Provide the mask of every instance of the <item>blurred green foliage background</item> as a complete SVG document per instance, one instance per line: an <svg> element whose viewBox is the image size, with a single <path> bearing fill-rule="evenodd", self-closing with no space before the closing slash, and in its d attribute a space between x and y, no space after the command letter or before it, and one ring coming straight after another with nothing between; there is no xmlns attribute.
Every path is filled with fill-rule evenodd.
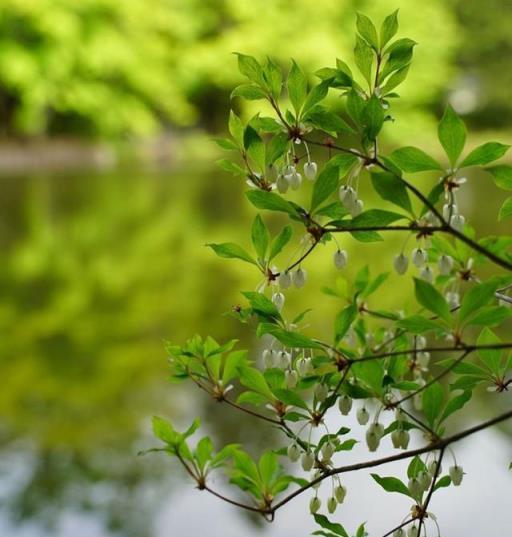
<svg viewBox="0 0 512 537"><path fill-rule="evenodd" d="M144 487L167 487L171 473L162 472L162 460L135 459L136 450L147 445L148 416L153 413L181 415L193 408L214 417L218 412L198 396L167 385L163 338L181 342L196 332L210 333L219 339L238 336L247 344L255 344L238 324L223 313L239 300L238 290L254 288L258 282L236 263L218 261L203 245L217 240L236 240L247 244L250 210L242 200L244 186L213 167L218 154L204 134L224 131L231 89L241 80L232 51L273 57L285 68L292 56L310 72L341 58L351 63L356 9L378 19L400 7L401 34L419 42L409 77L401 92L404 101L396 107L397 129L389 128L388 144L397 141L431 144L440 110L449 99L474 130L473 144L483 131L492 130L499 141L509 142L512 122L510 53L512 48L512 5L506 0L466 0L321 0L3 0L0 9L0 170L0 245L3 257L0 266L0 428L2 504L17 525L33 519L43 527L69 508L92 511L105 525L126 535L152 535L148 520L158 500L142 510ZM128 140L132 149L169 132L173 135L164 147L172 157L169 169L130 161L100 172L83 169L10 173L2 164L2 145L21 147L28 161L34 139L49 149L56 138L118 147ZM474 223L488 233L497 228L493 217L499 204L498 195L489 194L483 178L475 177L463 202ZM314 282L300 299L312 303L323 284L334 281L328 252L308 268ZM255 433L253 425L225 416L216 422L215 435L236 440ZM330 331L324 319L339 306L322 298L322 317L312 321L319 330ZM378 256L388 251L389 244L360 250L356 270L370 253ZM381 299L392 297L400 283L395 278ZM24 467L23 479L12 479L14 467ZM242 111L247 117L257 109L247 105Z"/></svg>

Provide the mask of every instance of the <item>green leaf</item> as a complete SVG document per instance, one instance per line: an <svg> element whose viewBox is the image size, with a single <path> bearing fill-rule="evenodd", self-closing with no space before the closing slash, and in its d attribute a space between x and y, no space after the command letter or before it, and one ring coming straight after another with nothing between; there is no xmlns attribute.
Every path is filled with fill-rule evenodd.
<svg viewBox="0 0 512 537"><path fill-rule="evenodd" d="M501 370L501 364L502 350L498 349L478 349L478 354L480 359L494 375L499 375ZM492 345L501 343L501 341L492 330L488 328L484 328L477 339L477 345Z"/></svg>
<svg viewBox="0 0 512 537"><path fill-rule="evenodd" d="M259 166L261 170L265 170L265 146L261 138L253 127L247 125L244 132L244 136L243 143L249 157Z"/></svg>
<svg viewBox="0 0 512 537"><path fill-rule="evenodd" d="M415 334L422 334L431 331L439 332L441 329L440 325L436 322L425 317L421 315L414 315L397 321L397 325L401 328L409 331Z"/></svg>
<svg viewBox="0 0 512 537"><path fill-rule="evenodd" d="M410 214L412 211L411 202L406 188L401 180L393 174L386 172L382 173L372 173L371 176L372 185L381 198L407 210Z"/></svg>
<svg viewBox="0 0 512 537"><path fill-rule="evenodd" d="M288 77L287 84L288 95L298 117L299 116L303 104L306 98L307 92L307 80L304 73L294 60L292 60L292 66Z"/></svg>
<svg viewBox="0 0 512 537"><path fill-rule="evenodd" d="M287 134L282 132L274 136L267 145L266 150L266 165L270 166L285 153L287 149L290 142Z"/></svg>
<svg viewBox="0 0 512 537"><path fill-rule="evenodd" d="M385 96L403 82L407 77L409 70L409 65L405 65L407 66L401 68L397 70L389 77L387 81L382 88L382 96L386 97Z"/></svg>
<svg viewBox="0 0 512 537"><path fill-rule="evenodd" d="M268 229L258 213L255 218L252 225L251 232L251 236L253 245L260 260L264 260L266 256L267 251L270 238Z"/></svg>
<svg viewBox="0 0 512 537"><path fill-rule="evenodd" d="M350 327L355 320L357 316L357 308L356 304L351 304L345 308L338 313L335 319L334 328L335 336L335 340L338 344L348 331Z"/></svg>
<svg viewBox="0 0 512 537"><path fill-rule="evenodd" d="M293 406L304 409L304 410L308 411L308 407L305 401L295 392L291 390L287 389L282 389L278 388L273 390L275 395L279 400L287 405Z"/></svg>
<svg viewBox="0 0 512 537"><path fill-rule="evenodd" d="M304 103L302 113L305 114L320 102L327 96L330 85L330 80L326 80L311 89Z"/></svg>
<svg viewBox="0 0 512 537"><path fill-rule="evenodd" d="M280 98L282 87L282 73L280 67L268 56L266 66L264 70L264 76L267 81L270 88L273 96L276 100Z"/></svg>
<svg viewBox="0 0 512 537"><path fill-rule="evenodd" d="M152 419L152 426L154 435L161 440L168 444L172 445L176 443L179 437L178 433L174 430L171 424L162 418L155 416Z"/></svg>
<svg viewBox="0 0 512 537"><path fill-rule="evenodd" d="M379 48L379 41L376 28L370 18L365 15L358 12L357 17L356 26L359 33L367 43L373 47L377 52Z"/></svg>
<svg viewBox="0 0 512 537"><path fill-rule="evenodd" d="M478 165L484 165L494 161L502 157L506 153L510 146L496 142L488 142L476 148L468 154L459 167L466 167Z"/></svg>
<svg viewBox="0 0 512 537"><path fill-rule="evenodd" d="M269 318L272 320L278 319L279 321L282 317L276 307L271 300L262 293L258 292L242 292L243 295L249 300L251 307L255 313L261 316Z"/></svg>
<svg viewBox="0 0 512 537"><path fill-rule="evenodd" d="M270 323L262 323L258 326L257 335L262 336L263 334L268 333L272 335L282 343L285 347L307 348L324 349L321 345L310 338L300 333L287 330Z"/></svg>
<svg viewBox="0 0 512 537"><path fill-rule="evenodd" d="M268 488L276 478L279 471L278 456L271 451L267 450L261 457L258 464L259 474L260 472L261 480L263 485Z"/></svg>
<svg viewBox="0 0 512 537"><path fill-rule="evenodd" d="M442 477L442 478L438 480L434 488L434 492L441 488L445 488L450 486L451 484L451 480L450 476L447 475Z"/></svg>
<svg viewBox="0 0 512 537"><path fill-rule="evenodd" d="M506 165L498 165L485 169L493 175L495 183L499 188L506 190L512 190L512 166Z"/></svg>
<svg viewBox="0 0 512 537"><path fill-rule="evenodd" d="M511 216L512 216L512 197L508 197L505 201L501 207L498 216L499 220L502 220Z"/></svg>
<svg viewBox="0 0 512 537"><path fill-rule="evenodd" d="M454 166L464 148L466 139L466 129L464 123L455 112L452 107L448 105L440 122L438 128L438 137L441 144L443 146L452 166Z"/></svg>
<svg viewBox="0 0 512 537"><path fill-rule="evenodd" d="M412 59L414 46L416 45L416 42L408 38L404 38L396 41L389 46L387 50L389 54L387 61L382 70L380 80L383 80L392 73L409 65Z"/></svg>
<svg viewBox="0 0 512 537"><path fill-rule="evenodd" d="M504 320L512 315L511 309L504 306L491 306L489 307L484 307L468 320L466 324L474 326L499 326Z"/></svg>
<svg viewBox="0 0 512 537"><path fill-rule="evenodd" d="M260 85L264 85L263 71L260 65L256 59L252 56L246 55L239 53L235 53L238 58L238 65L240 73L247 77L252 81Z"/></svg>
<svg viewBox="0 0 512 537"><path fill-rule="evenodd" d="M275 238L272 242L270 250L269 261L273 260L283 249L290 240L292 236L292 230L291 226L287 225L281 231Z"/></svg>
<svg viewBox="0 0 512 537"><path fill-rule="evenodd" d="M495 298L495 293L499 285L495 280L491 280L472 287L464 296L462 300L459 312L459 317L462 323L463 322L473 315L477 313L479 309L489 304L489 302Z"/></svg>
<svg viewBox="0 0 512 537"><path fill-rule="evenodd" d="M226 150L234 150L238 149L238 147L236 143L230 139L224 138L215 138L214 141L218 145L222 148Z"/></svg>
<svg viewBox="0 0 512 537"><path fill-rule="evenodd" d="M422 393L422 409L429 425L433 426L436 421L439 417L443 403L444 397L443 389L438 382L435 382L427 387Z"/></svg>
<svg viewBox="0 0 512 537"><path fill-rule="evenodd" d="M416 298L421 305L438 316L449 324L451 320L451 316L449 307L446 301L439 291L430 283L418 278L414 278L415 288L415 294Z"/></svg>
<svg viewBox="0 0 512 537"><path fill-rule="evenodd" d="M420 149L412 146L408 146L395 150L388 158L395 163L402 171L410 173L432 170L438 170L442 169L439 163Z"/></svg>
<svg viewBox="0 0 512 537"><path fill-rule="evenodd" d="M383 22L381 26L380 33L380 40L381 48L385 47L385 46L396 34L398 30L398 14L399 10L398 9L386 17Z"/></svg>
<svg viewBox="0 0 512 537"><path fill-rule="evenodd" d="M238 146L242 147L243 145L244 127L239 117L231 110L230 110L228 126L229 131L231 135L238 145Z"/></svg>
<svg viewBox="0 0 512 537"><path fill-rule="evenodd" d="M314 517L316 523L322 527L337 535L341 537L350 537L346 531L343 526L337 523L333 523L328 520L326 516L318 514L315 514Z"/></svg>
<svg viewBox="0 0 512 537"><path fill-rule="evenodd" d="M347 97L346 104L347 112L356 125L361 125L363 122L363 114L366 104L366 102L356 90L352 89L347 93Z"/></svg>
<svg viewBox="0 0 512 537"><path fill-rule="evenodd" d="M264 377L258 369L244 366L239 368L241 384L253 391L259 393L267 399L273 401L275 398Z"/></svg>
<svg viewBox="0 0 512 537"><path fill-rule="evenodd" d="M255 85L251 84L243 84L236 87L231 93L230 98L241 97L247 100L259 100L267 98L267 94L259 87Z"/></svg>
<svg viewBox="0 0 512 537"><path fill-rule="evenodd" d="M370 209L360 214L351 220L350 223L351 227L362 227L385 226L402 219L407 218L405 215L380 209Z"/></svg>
<svg viewBox="0 0 512 537"><path fill-rule="evenodd" d="M339 133L354 133L353 129L339 116L322 105L317 105L307 112L303 119L312 123L317 128L335 136Z"/></svg>
<svg viewBox="0 0 512 537"><path fill-rule="evenodd" d="M229 160L225 159L220 159L215 163L221 168L231 174L236 175L246 176L247 174L246 170L245 170L235 163Z"/></svg>
<svg viewBox="0 0 512 537"><path fill-rule="evenodd" d="M370 86L372 82L372 67L374 56L372 49L360 36L356 36L356 45L354 50L354 54L355 62L358 68L363 76Z"/></svg>
<svg viewBox="0 0 512 537"><path fill-rule="evenodd" d="M385 113L379 98L375 95L372 95L368 101L363 113L363 117L366 127L365 132L370 140L375 140L382 128L384 121Z"/></svg>
<svg viewBox="0 0 512 537"><path fill-rule="evenodd" d="M414 456L408 466L407 470L407 474L408 478L410 478L417 477L419 473L426 470L426 466L419 456Z"/></svg>
<svg viewBox="0 0 512 537"><path fill-rule="evenodd" d="M394 477L382 477L372 472L371 477L383 488L388 492L395 492L411 497L411 496L407 487L403 482L398 479Z"/></svg>
<svg viewBox="0 0 512 537"><path fill-rule="evenodd" d="M444 421L451 415L465 406L466 403L472 398L472 393L469 389L461 394L452 398L447 404L442 414L440 420L440 424Z"/></svg>
<svg viewBox="0 0 512 537"><path fill-rule="evenodd" d="M227 258L236 258L258 266L257 263L247 251L237 244L228 242L229 243L210 243L205 245L213 249L216 254L220 257Z"/></svg>
<svg viewBox="0 0 512 537"><path fill-rule="evenodd" d="M312 212L333 193L335 192L338 186L339 178L339 169L336 167L326 166L321 172L314 184L313 188L310 211Z"/></svg>
<svg viewBox="0 0 512 537"><path fill-rule="evenodd" d="M209 437L205 437L198 441L195 451L195 459L197 460L199 468L203 471L206 465L212 457L213 447L211 439Z"/></svg>
<svg viewBox="0 0 512 537"><path fill-rule="evenodd" d="M292 216L297 216L297 212L294 206L289 202L277 194L276 193L259 190L248 190L246 195L250 202L257 208L280 212L284 212Z"/></svg>

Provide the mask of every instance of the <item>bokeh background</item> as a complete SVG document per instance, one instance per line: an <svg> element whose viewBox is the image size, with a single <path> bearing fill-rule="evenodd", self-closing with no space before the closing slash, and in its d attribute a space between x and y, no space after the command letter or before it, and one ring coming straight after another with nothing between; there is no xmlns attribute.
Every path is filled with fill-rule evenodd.
<svg viewBox="0 0 512 537"><path fill-rule="evenodd" d="M409 78L400 91L404 102L396 106L396 125L386 128L386 144L415 144L441 157L435 141L435 124L448 100L469 124L471 146L487 138L512 143L512 3L508 0L151 0L1 0L0 17L0 535L12 537L128 537L193 536L207 530L210 537L307 535L313 527L301 502L288 508L271 528L193 490L167 458L135 456L138 450L154 445L149 429L150 416L157 413L182 423L200 413L218 443L235 440L260 445L271 444L273 432L214 405L189 387L168 385L163 340L182 342L195 333L211 334L219 340L236 337L257 351L253 335L224 313L240 300L239 289L254 289L258 279L237 262L222 262L203 246L206 242L233 240L248 244L247 226L253 214L243 199L244 184L214 166L220 155L210 136L224 132L231 88L240 81L233 50L263 57L269 53L285 67L292 56L311 72L342 58L351 63L356 9L378 18L400 7L401 34L419 42ZM502 428L460 447L469 474L464 488L436 505L450 537L482 534L509 535L506 497L510 498L512 480L506 471L512 455L510 435ZM339 514L350 529L367 518L375 535L394 525L397 512L407 513L408 503L379 496L369 505L375 487L361 478L352 480L353 502ZM488 177L471 174L462 202L466 213L482 234L508 230L495 220L502 195L492 187ZM312 282L299 298L291 296L292 307L322 303L322 311L311 314L315 330L329 334L329 316L340 306L335 300L317 296L321 287L336 281L327 251L307 266ZM360 248L348 274L374 258L387 270L389 253L400 238L390 238L387 244ZM473 404L473 418L511 404L510 398L488 399ZM381 300L395 300L403 281L393 276ZM247 117L257 109L237 102L233 105ZM487 499L483 514L472 509Z"/></svg>

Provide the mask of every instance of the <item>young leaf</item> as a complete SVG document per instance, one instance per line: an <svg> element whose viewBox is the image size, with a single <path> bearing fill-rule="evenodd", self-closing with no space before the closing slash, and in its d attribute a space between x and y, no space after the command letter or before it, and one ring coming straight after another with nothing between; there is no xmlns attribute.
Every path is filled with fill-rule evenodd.
<svg viewBox="0 0 512 537"><path fill-rule="evenodd" d="M348 331L350 327L357 317L357 307L355 304L351 304L345 308L338 313L335 319L334 329L335 335L335 340L338 344Z"/></svg>
<svg viewBox="0 0 512 537"><path fill-rule="evenodd" d="M152 420L153 434L158 438L168 444L175 444L179 436L173 428L171 424L162 418L154 416Z"/></svg>
<svg viewBox="0 0 512 537"><path fill-rule="evenodd" d="M405 186L401 180L393 174L386 172L382 173L372 173L371 176L372 185L381 198L407 210L410 214L412 212L412 208L409 196Z"/></svg>
<svg viewBox="0 0 512 537"><path fill-rule="evenodd" d="M476 148L468 154L459 167L466 167L478 165L484 165L494 161L502 157L506 153L510 146L496 142L488 142Z"/></svg>
<svg viewBox="0 0 512 537"><path fill-rule="evenodd" d="M238 65L240 73L247 77L252 81L260 85L264 85L263 71L257 60L253 56L246 55L239 53L235 53L238 58Z"/></svg>
<svg viewBox="0 0 512 537"><path fill-rule="evenodd" d="M236 258L247 262L253 264L257 266L257 263L247 251L237 244L228 242L229 243L219 243L221 244L210 243L205 245L213 249L216 254L220 257L227 258Z"/></svg>
<svg viewBox="0 0 512 537"><path fill-rule="evenodd" d="M444 421L451 415L455 412L461 409L470 400L472 396L472 392L470 390L466 390L461 394L452 398L447 404L442 414L440 420L440 424Z"/></svg>
<svg viewBox="0 0 512 537"><path fill-rule="evenodd" d="M307 92L307 80L304 73L294 60L292 60L292 66L288 78L287 83L288 95L298 117L299 116L302 106L306 98Z"/></svg>
<svg viewBox="0 0 512 537"><path fill-rule="evenodd" d="M232 99L235 97L241 97L247 100L257 100L266 99L267 95L264 90L257 86L252 84L243 84L236 87L231 93L230 98Z"/></svg>
<svg viewBox="0 0 512 537"><path fill-rule="evenodd" d="M396 34L398 30L398 9L386 17L383 22L381 26L380 33L380 42L381 48L384 48L385 46Z"/></svg>
<svg viewBox="0 0 512 537"><path fill-rule="evenodd" d="M279 159L286 151L290 142L287 134L280 132L273 137L267 145L266 150L266 165L269 166L273 165L277 159Z"/></svg>
<svg viewBox="0 0 512 537"><path fill-rule="evenodd" d="M383 488L388 492L395 492L411 497L410 493L407 487L403 482L398 479L394 477L382 477L372 472L371 477Z"/></svg>
<svg viewBox="0 0 512 537"><path fill-rule="evenodd" d="M500 375L502 350L498 349L479 349L478 352L479 357L482 361L494 375ZM477 340L477 345L488 345L499 344L501 341L491 329L485 327L480 334Z"/></svg>
<svg viewBox="0 0 512 537"><path fill-rule="evenodd" d="M451 106L447 105L443 116L438 127L438 137L441 144L443 146L452 166L454 167L464 147L466 139L466 129L464 123L455 112Z"/></svg>
<svg viewBox="0 0 512 537"><path fill-rule="evenodd" d="M315 514L314 517L316 523L325 529L326 529L336 535L343 537L349 537L349 536L345 529L341 525L337 523L333 523L328 520L326 516L318 514Z"/></svg>
<svg viewBox="0 0 512 537"><path fill-rule="evenodd" d="M243 143L249 157L259 166L261 170L265 170L265 146L261 138L254 128L249 125L247 125L244 132L244 136Z"/></svg>
<svg viewBox="0 0 512 537"><path fill-rule="evenodd" d="M330 80L325 80L318 85L313 88L309 93L304 103L302 113L305 114L315 106L327 96L328 90L330 86Z"/></svg>
<svg viewBox="0 0 512 537"><path fill-rule="evenodd" d="M397 321L397 326L408 331L414 334L421 334L425 333L429 331L439 332L442 328L440 324L421 315L414 315Z"/></svg>
<svg viewBox="0 0 512 537"><path fill-rule="evenodd" d="M275 398L266 381L262 373L258 369L244 366L239 368L240 378L240 382L246 387L260 394L272 402Z"/></svg>
<svg viewBox="0 0 512 537"><path fill-rule="evenodd" d="M356 36L356 45L354 51L355 62L361 73L370 86L371 85L372 79L372 67L374 56L372 49L360 36Z"/></svg>
<svg viewBox="0 0 512 537"><path fill-rule="evenodd" d="M297 216L297 212L294 206L289 202L277 194L272 192L268 192L260 190L248 190L246 195L250 202L258 209L265 209L273 211L284 212L292 216Z"/></svg>
<svg viewBox="0 0 512 537"><path fill-rule="evenodd" d="M387 51L389 55L388 59L381 73L380 79L383 80L392 73L409 65L412 59L414 47L417 43L409 38L404 38L396 41L390 45Z"/></svg>
<svg viewBox="0 0 512 537"><path fill-rule="evenodd" d="M244 127L239 117L231 110L230 111L228 125L229 132L238 145L238 146L242 147L243 145Z"/></svg>
<svg viewBox="0 0 512 537"><path fill-rule="evenodd" d="M436 421L439 417L444 398L443 387L436 381L425 389L422 394L422 409L429 425L433 426Z"/></svg>
<svg viewBox="0 0 512 537"><path fill-rule="evenodd" d="M407 218L405 215L380 209L371 209L360 214L351 220L349 223L351 227L362 227L385 226L402 219Z"/></svg>
<svg viewBox="0 0 512 537"><path fill-rule="evenodd" d="M332 166L326 166L321 172L314 184L313 188L310 211L312 212L336 190L338 186L339 176L339 168Z"/></svg>
<svg viewBox="0 0 512 537"><path fill-rule="evenodd" d="M305 115L303 119L311 123L317 128L335 136L339 133L354 133L353 129L338 115L321 105L317 105L310 110Z"/></svg>
<svg viewBox="0 0 512 537"><path fill-rule="evenodd" d="M485 169L493 175L495 183L499 188L506 190L512 190L512 166L506 165L499 165Z"/></svg>
<svg viewBox="0 0 512 537"><path fill-rule="evenodd" d="M491 280L477 285L472 288L464 295L459 312L459 317L462 323L463 322L473 315L477 313L480 309L489 304L490 301L494 299L496 290L500 286L495 280Z"/></svg>
<svg viewBox="0 0 512 537"><path fill-rule="evenodd" d="M282 250L290 240L292 236L292 228L288 225L283 228L279 234L272 242L270 250L269 261L273 260Z"/></svg>
<svg viewBox="0 0 512 537"><path fill-rule="evenodd" d="M438 290L430 283L418 278L414 278L415 288L415 294L416 298L421 305L438 316L449 324L451 319L449 306L444 298Z"/></svg>
<svg viewBox="0 0 512 537"><path fill-rule="evenodd" d="M365 108L363 113L363 117L366 127L366 134L370 140L375 140L382 128L384 121L385 114L380 99L376 95L372 95Z"/></svg>
<svg viewBox="0 0 512 537"><path fill-rule="evenodd" d="M512 197L508 197L505 201L501 207L498 216L499 220L502 220L511 216L512 216Z"/></svg>
<svg viewBox="0 0 512 537"><path fill-rule="evenodd" d="M438 170L442 169L441 165L431 157L420 149L412 146L408 146L395 150L388 158L395 163L402 171L410 173L432 170Z"/></svg>
<svg viewBox="0 0 512 537"><path fill-rule="evenodd" d="M370 18L363 14L357 12L357 20L356 24L358 32L369 45L374 48L375 51L378 51L379 47L379 41L376 28Z"/></svg>
<svg viewBox="0 0 512 537"><path fill-rule="evenodd" d="M268 229L258 213L255 218L253 222L251 232L252 242L258 256L258 259L263 260L265 259L269 243L270 237Z"/></svg>

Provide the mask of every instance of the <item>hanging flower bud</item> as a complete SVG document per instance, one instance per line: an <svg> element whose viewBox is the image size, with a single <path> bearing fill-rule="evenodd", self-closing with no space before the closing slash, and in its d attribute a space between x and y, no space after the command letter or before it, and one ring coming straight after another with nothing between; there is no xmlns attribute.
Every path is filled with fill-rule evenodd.
<svg viewBox="0 0 512 537"><path fill-rule="evenodd" d="M450 309L458 308L460 305L460 297L459 293L455 292L448 292L445 294L445 298L447 302Z"/></svg>
<svg viewBox="0 0 512 537"><path fill-rule="evenodd" d="M339 504L343 503L344 500L346 496L346 488L342 485L338 485L334 490L334 495L336 499Z"/></svg>
<svg viewBox="0 0 512 537"><path fill-rule="evenodd" d="M458 208L456 204L444 204L443 207L442 211L443 217L445 220L449 220L452 216L458 214Z"/></svg>
<svg viewBox="0 0 512 537"><path fill-rule="evenodd" d="M301 357L297 362L297 367L298 371L301 376L305 376L309 374L311 371L312 367L311 360L308 358Z"/></svg>
<svg viewBox="0 0 512 537"><path fill-rule="evenodd" d="M311 161L304 164L304 174L307 179L313 182L316 178L317 172L317 164Z"/></svg>
<svg viewBox="0 0 512 537"><path fill-rule="evenodd" d="M417 497L422 494L423 490L423 488L418 478L414 477L410 479L409 480L408 487L410 492L413 497Z"/></svg>
<svg viewBox="0 0 512 537"><path fill-rule="evenodd" d="M366 408L363 406L357 410L356 416L357 420L360 425L365 425L368 423L370 416Z"/></svg>
<svg viewBox="0 0 512 537"><path fill-rule="evenodd" d="M359 199L356 199L353 204L350 208L350 213L353 218L354 218L359 215L363 211L364 205L363 201Z"/></svg>
<svg viewBox="0 0 512 537"><path fill-rule="evenodd" d="M434 278L434 274L430 266L426 265L421 269L420 274L420 278L430 283L432 283Z"/></svg>
<svg viewBox="0 0 512 537"><path fill-rule="evenodd" d="M410 435L408 431L404 430L402 430L401 432L400 430L401 448L405 450L408 447L410 439Z"/></svg>
<svg viewBox="0 0 512 537"><path fill-rule="evenodd" d="M366 435L366 442L369 449L369 451L373 452L376 451L379 446L380 442L380 439L378 435L372 427L371 427L367 430Z"/></svg>
<svg viewBox="0 0 512 537"><path fill-rule="evenodd" d="M393 532L393 537L405 537L405 533L403 529L404 528L399 528Z"/></svg>
<svg viewBox="0 0 512 537"><path fill-rule="evenodd" d="M454 262L452 257L444 254L440 256L438 260L438 264L439 270L442 275L446 275L450 274L450 273L453 268Z"/></svg>
<svg viewBox="0 0 512 537"><path fill-rule="evenodd" d="M293 284L294 284L296 288L302 288L305 284L307 276L305 269L299 268L293 273L292 278Z"/></svg>
<svg viewBox="0 0 512 537"><path fill-rule="evenodd" d="M287 271L285 272L281 272L278 278L278 283L281 289L288 289L291 285L292 281L290 273Z"/></svg>
<svg viewBox="0 0 512 537"><path fill-rule="evenodd" d="M346 251L344 250L337 250L334 254L333 258L335 267L338 269L342 269L346 266L348 257Z"/></svg>
<svg viewBox="0 0 512 537"><path fill-rule="evenodd" d="M450 477L452 482L454 486L459 486L461 483L464 475L462 467L457 465L455 465L450 467L449 472Z"/></svg>
<svg viewBox="0 0 512 537"><path fill-rule="evenodd" d="M300 457L301 451L298 445L294 443L289 446L287 450L287 454L289 458L292 462L296 462L298 461Z"/></svg>
<svg viewBox="0 0 512 537"><path fill-rule="evenodd" d="M352 400L348 395L344 394L339 397L338 403L339 409L342 415L348 415L352 407Z"/></svg>
<svg viewBox="0 0 512 537"><path fill-rule="evenodd" d="M295 172L290 175L289 180L290 185L293 190L297 190L300 188L302 181L302 177L300 173L296 172Z"/></svg>
<svg viewBox="0 0 512 537"><path fill-rule="evenodd" d="M272 295L272 301L276 307L278 311L281 311L284 305L285 299L284 295L282 293L278 292Z"/></svg>
<svg viewBox="0 0 512 537"><path fill-rule="evenodd" d="M401 431L400 429L396 429L391 433L391 438L393 446L395 449L399 449L401 446Z"/></svg>
<svg viewBox="0 0 512 537"><path fill-rule="evenodd" d="M330 461L335 451L335 447L332 442L328 441L323 444L321 450L322 456L323 462Z"/></svg>
<svg viewBox="0 0 512 537"><path fill-rule="evenodd" d="M292 389L296 387L298 382L298 375L296 371L292 370L287 370L285 373L285 380L286 384L289 389Z"/></svg>
<svg viewBox="0 0 512 537"><path fill-rule="evenodd" d="M328 394L328 386L322 383L318 383L315 389L315 395L318 401L324 401L326 398Z"/></svg>
<svg viewBox="0 0 512 537"><path fill-rule="evenodd" d="M423 349L426 347L427 343L427 341L425 337L421 335L417 335L415 341L415 345L416 349Z"/></svg>
<svg viewBox="0 0 512 537"><path fill-rule="evenodd" d="M278 192L282 194L286 193L290 185L288 180L286 176L285 176L281 174L277 177L276 184Z"/></svg>
<svg viewBox="0 0 512 537"><path fill-rule="evenodd" d="M322 472L321 470L317 470L315 471L314 471L311 477L311 481L313 481L321 477L322 476ZM310 487L314 489L314 490L318 490L320 487L322 483L322 481L320 480Z"/></svg>
<svg viewBox="0 0 512 537"><path fill-rule="evenodd" d="M428 259L428 254L426 250L421 248L415 248L412 252L412 260L415 266L419 267L420 268L427 263Z"/></svg>
<svg viewBox="0 0 512 537"><path fill-rule="evenodd" d="M301 460L301 464L304 471L310 471L312 468L315 460L313 454L309 451L302 453Z"/></svg>
<svg viewBox="0 0 512 537"><path fill-rule="evenodd" d="M430 352L420 351L422 352L418 352L416 358L417 362L420 367L425 368L428 366L430 359Z"/></svg>
<svg viewBox="0 0 512 537"><path fill-rule="evenodd" d="M342 185L339 190L339 197L342 204L346 209L350 210L355 203L357 199L357 195L355 191L352 187L346 185Z"/></svg>
<svg viewBox="0 0 512 537"><path fill-rule="evenodd" d="M436 460L432 460L428 465L428 471L429 473L433 478L436 477L437 466L437 462ZM442 467L440 464L438 472L440 476L441 472L442 474Z"/></svg>
<svg viewBox="0 0 512 537"><path fill-rule="evenodd" d="M428 490L430 486L432 481L432 477L429 472L425 471L421 471L418 475L418 479L424 491Z"/></svg>
<svg viewBox="0 0 512 537"><path fill-rule="evenodd" d="M414 524L410 526L408 532L408 537L419 537L418 531L418 527Z"/></svg>
<svg viewBox="0 0 512 537"><path fill-rule="evenodd" d="M278 367L282 369L286 369L290 367L291 363L291 354L285 351L280 351L278 354Z"/></svg>
<svg viewBox="0 0 512 537"><path fill-rule="evenodd" d="M310 510L311 514L316 514L319 510L321 506L321 502L319 498L316 496L312 498L310 502Z"/></svg>
<svg viewBox="0 0 512 537"><path fill-rule="evenodd" d="M393 262L394 268L397 273L401 275L405 273L407 271L409 262L408 257L403 253L399 253L401 254L396 255Z"/></svg>
<svg viewBox="0 0 512 537"><path fill-rule="evenodd" d="M451 227L460 232L462 232L464 228L465 223L465 219L464 216L457 214L458 215L453 215L451 219L450 218L450 223Z"/></svg>
<svg viewBox="0 0 512 537"><path fill-rule="evenodd" d="M269 349L265 349L262 356L265 368L271 368L275 367L275 354L273 350Z"/></svg>
<svg viewBox="0 0 512 537"><path fill-rule="evenodd" d="M332 515L335 511L337 507L338 503L335 497L330 497L328 500L327 504L328 512Z"/></svg>
<svg viewBox="0 0 512 537"><path fill-rule="evenodd" d="M385 429L383 425L379 422L374 422L371 427L380 440L384 435Z"/></svg>

